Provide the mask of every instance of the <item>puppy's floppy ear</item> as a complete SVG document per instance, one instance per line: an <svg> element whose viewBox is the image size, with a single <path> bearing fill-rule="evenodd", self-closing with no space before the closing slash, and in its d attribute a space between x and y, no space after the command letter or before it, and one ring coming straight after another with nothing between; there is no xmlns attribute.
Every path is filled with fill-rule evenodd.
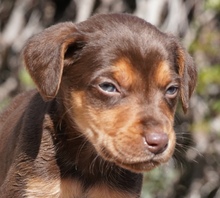
<svg viewBox="0 0 220 198"><path fill-rule="evenodd" d="M176 47L175 51L177 52L173 53L176 55L176 61L178 69L179 74L181 78L181 84L180 95L182 103L182 107L185 114L186 113L189 106L189 100L195 88L197 80L197 70L195 66L194 62L192 58L180 44L176 41L175 40Z"/></svg>
<svg viewBox="0 0 220 198"><path fill-rule="evenodd" d="M28 71L29 72L39 91L44 100L49 100L53 99L56 95L59 89L63 71L64 61L66 58L68 63L72 57L70 57L70 51L76 50L81 46L84 41L84 37L82 33L79 32L74 24L70 22L65 23L61 23L50 27L46 29L42 32L30 38L26 45L24 47L23 52L24 62ZM71 53L74 54L74 52Z"/></svg>

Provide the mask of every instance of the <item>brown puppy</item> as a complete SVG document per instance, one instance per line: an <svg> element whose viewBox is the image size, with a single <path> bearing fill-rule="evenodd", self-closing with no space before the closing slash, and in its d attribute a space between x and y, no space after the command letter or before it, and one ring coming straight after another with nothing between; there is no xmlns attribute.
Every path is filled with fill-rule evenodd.
<svg viewBox="0 0 220 198"><path fill-rule="evenodd" d="M28 71L36 84L38 90L24 93L16 97L14 101L0 117L0 197L31 197L96 198L132 198L140 196L142 181L142 171L148 171L171 158L175 147L175 133L173 129L174 114L179 95L185 112L188 107L189 99L194 89L196 82L196 70L191 58L173 36L162 33L153 26L143 20L133 16L124 14L111 14L109 15L97 15L77 25L70 22L55 25L36 35L28 41L23 51L24 61Z"/></svg>

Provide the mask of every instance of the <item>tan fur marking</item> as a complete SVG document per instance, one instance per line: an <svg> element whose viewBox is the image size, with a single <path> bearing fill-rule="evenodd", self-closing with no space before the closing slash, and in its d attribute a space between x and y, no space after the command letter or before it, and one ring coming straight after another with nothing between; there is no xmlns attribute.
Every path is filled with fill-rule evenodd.
<svg viewBox="0 0 220 198"><path fill-rule="evenodd" d="M170 66L165 61L161 61L163 62L160 62L157 69L156 68L155 76L155 80L158 85L162 87L164 87L168 85L172 78L171 75Z"/></svg>
<svg viewBox="0 0 220 198"><path fill-rule="evenodd" d="M74 119L80 127L81 128L86 129L88 125L88 120L85 119L87 108L84 107L86 107L85 100L85 93L82 91L76 91L71 93L72 101L71 99L73 108L74 112L72 112L76 115L74 115Z"/></svg>
<svg viewBox="0 0 220 198"><path fill-rule="evenodd" d="M60 180L58 179L51 180L51 179L48 181L41 178L32 178L27 181L27 187L25 195L27 195L24 197L31 198L46 198L44 197L51 198L59 198L60 186Z"/></svg>
<svg viewBox="0 0 220 198"><path fill-rule="evenodd" d="M78 108L78 110L82 108L83 108L83 102L84 92L82 91L75 92L77 91L73 92L72 94L74 98L74 107ZM79 114L81 113L80 111Z"/></svg>
<svg viewBox="0 0 220 198"><path fill-rule="evenodd" d="M114 73L114 76L120 84L122 87L129 88L136 80L136 74L132 69L131 65L130 64L128 59L122 58L123 59L119 59L115 64L116 70Z"/></svg>
<svg viewBox="0 0 220 198"><path fill-rule="evenodd" d="M124 192L121 192L116 190L112 188L110 188L104 185L98 185L100 186L96 186L89 190L86 196L84 197L89 198L132 198L137 197L133 194L128 193Z"/></svg>
<svg viewBox="0 0 220 198"><path fill-rule="evenodd" d="M185 64L185 58L183 50L180 50L179 48L178 53L179 55L177 59L179 67L179 73L181 77L183 77Z"/></svg>
<svg viewBox="0 0 220 198"><path fill-rule="evenodd" d="M58 198L79 198L83 197L82 194L83 190L81 185L80 182L79 182L75 180L68 179L65 179L61 180L61 188L60 197Z"/></svg>

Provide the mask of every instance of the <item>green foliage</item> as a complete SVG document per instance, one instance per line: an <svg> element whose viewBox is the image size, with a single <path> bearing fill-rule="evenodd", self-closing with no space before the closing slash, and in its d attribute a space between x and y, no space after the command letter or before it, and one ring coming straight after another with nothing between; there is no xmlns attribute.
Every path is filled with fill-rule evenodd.
<svg viewBox="0 0 220 198"><path fill-rule="evenodd" d="M174 184L174 182L178 175L177 171L174 167L170 166L163 165L150 171L146 173L145 172L144 181L144 185L142 195L143 198L162 197L167 197L170 192L167 189ZM166 191L166 195L164 194ZM162 195L161 193L162 191Z"/></svg>
<svg viewBox="0 0 220 198"><path fill-rule="evenodd" d="M210 108L209 115L210 118L214 115L218 113L220 113L220 102L218 98L220 93L220 65L213 65L215 66L206 67L200 70L199 75L197 90L197 93L201 96L206 100L209 107Z"/></svg>
<svg viewBox="0 0 220 198"><path fill-rule="evenodd" d="M208 60L212 60L212 58L215 58L219 56L219 31L217 30L209 31L211 30L207 27L208 28L204 28L204 32L203 34L199 34L198 38L192 43L189 50L191 53L200 52L206 57L210 59Z"/></svg>
<svg viewBox="0 0 220 198"><path fill-rule="evenodd" d="M4 99L4 100L0 102L0 113L3 111L6 106L10 103L10 99L8 98L6 99Z"/></svg>
<svg viewBox="0 0 220 198"><path fill-rule="evenodd" d="M218 112L220 113L220 100L217 101L213 104L212 109L213 109Z"/></svg>
<svg viewBox="0 0 220 198"><path fill-rule="evenodd" d="M220 0L206 0L205 3L205 7L208 9L212 9L216 11L220 11Z"/></svg>
<svg viewBox="0 0 220 198"><path fill-rule="evenodd" d="M220 65L213 65L215 66L206 67L200 70L199 74L197 90L198 93L203 95L204 94L206 93L208 88L212 85L216 84L216 86L220 86Z"/></svg>
<svg viewBox="0 0 220 198"><path fill-rule="evenodd" d="M22 68L19 73L19 79L23 87L24 85L25 89L29 89L34 87L34 84L30 76L26 70L24 69L26 68Z"/></svg>

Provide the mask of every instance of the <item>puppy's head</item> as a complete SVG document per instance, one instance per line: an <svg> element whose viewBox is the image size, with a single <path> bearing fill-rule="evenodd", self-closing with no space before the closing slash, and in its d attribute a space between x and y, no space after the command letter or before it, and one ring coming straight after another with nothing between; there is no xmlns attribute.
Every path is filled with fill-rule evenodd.
<svg viewBox="0 0 220 198"><path fill-rule="evenodd" d="M184 111L188 108L189 100L196 83L196 70L191 58L174 37L161 32L151 25L143 20L133 16L122 14L113 14L109 15L97 15L84 22L75 25L71 23L62 23L51 27L30 39L24 49L24 59L26 66L40 93L45 100L54 99L58 93L63 99L63 103L67 110L68 116L81 132L95 148L97 153L106 160L113 162L124 168L137 172L149 170L160 164L165 162L172 156L175 146L175 134L173 127L174 115L178 99L180 97Z"/></svg>

